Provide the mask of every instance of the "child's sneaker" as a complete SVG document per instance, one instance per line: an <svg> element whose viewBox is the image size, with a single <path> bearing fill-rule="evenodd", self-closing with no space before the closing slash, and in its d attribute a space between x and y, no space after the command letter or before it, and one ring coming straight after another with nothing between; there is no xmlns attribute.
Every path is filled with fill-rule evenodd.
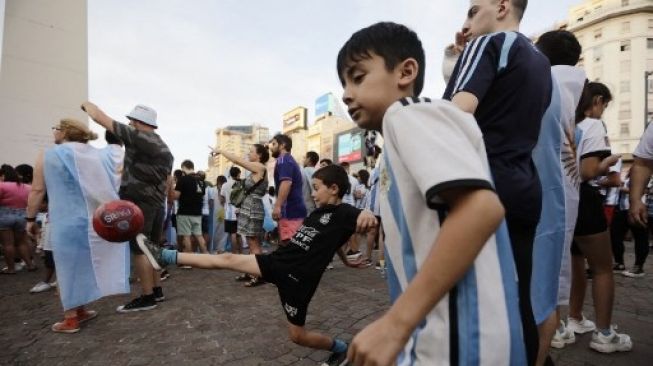
<svg viewBox="0 0 653 366"><path fill-rule="evenodd" d="M153 293L155 302L161 302L165 300L165 297L162 290L162 287L153 287Z"/></svg>
<svg viewBox="0 0 653 366"><path fill-rule="evenodd" d="M575 343L575 335L573 331L566 327L563 321L561 321L561 327L564 331L560 332L560 328L556 329L556 331L551 343L551 347L560 349L565 347L566 345Z"/></svg>
<svg viewBox="0 0 653 366"><path fill-rule="evenodd" d="M582 334L592 331L596 329L595 323L590 320L586 319L583 315L580 321L571 317L568 318L567 327L569 330L575 333Z"/></svg>
<svg viewBox="0 0 653 366"><path fill-rule="evenodd" d="M343 352L333 352L328 359L324 361L321 365L322 366L340 366L344 364L345 364L346 357L347 355L347 351Z"/></svg>
<svg viewBox="0 0 653 366"><path fill-rule="evenodd" d="M621 263L615 263L613 267L613 273L621 273L625 271L625 265Z"/></svg>
<svg viewBox="0 0 653 366"><path fill-rule="evenodd" d="M74 318L65 318L62 322L58 322L52 325L51 330L58 333L76 333L80 330L79 326L79 322L77 318L73 317Z"/></svg>
<svg viewBox="0 0 653 366"><path fill-rule="evenodd" d="M157 245L148 240L146 236L142 234L137 234L136 241L139 247L150 263L156 271L159 271L165 266L161 257L162 249Z"/></svg>
<svg viewBox="0 0 653 366"><path fill-rule="evenodd" d="M589 345L590 348L602 353L624 352L632 350L632 342L629 336L625 334L618 334L611 326L610 333L608 336L603 335L600 331L595 331L592 336L592 339Z"/></svg>
<svg viewBox="0 0 653 366"><path fill-rule="evenodd" d="M635 265L629 270L621 272L624 276L634 278L639 278L644 277L645 274L643 270L642 266Z"/></svg>
<svg viewBox="0 0 653 366"><path fill-rule="evenodd" d="M361 256L362 255L360 251L352 251L351 249L347 251L346 255L348 260L353 261L359 259Z"/></svg>
<svg viewBox="0 0 653 366"><path fill-rule="evenodd" d="M50 290L51 288L52 290L52 285L42 281L42 282L37 283L30 291L30 293L38 293Z"/></svg>
<svg viewBox="0 0 653 366"><path fill-rule="evenodd" d="M143 295L134 299L128 303L124 305L119 306L116 310L117 312L124 313L151 310L157 307L157 305L154 299L154 296L150 295L150 296Z"/></svg>

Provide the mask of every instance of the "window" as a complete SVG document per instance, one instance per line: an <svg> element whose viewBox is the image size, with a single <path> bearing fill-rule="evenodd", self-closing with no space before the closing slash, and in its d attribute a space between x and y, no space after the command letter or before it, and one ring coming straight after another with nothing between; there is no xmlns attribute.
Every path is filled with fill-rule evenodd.
<svg viewBox="0 0 653 366"><path fill-rule="evenodd" d="M594 31L594 39L597 40L602 38L602 29L598 29Z"/></svg>
<svg viewBox="0 0 653 366"><path fill-rule="evenodd" d="M629 110L626 111L624 110L620 111L619 110L618 119L621 120L630 120L631 118L631 111Z"/></svg>
<svg viewBox="0 0 653 366"><path fill-rule="evenodd" d="M630 32L630 22L623 22L622 25L622 30L621 28L622 33L626 33Z"/></svg>
<svg viewBox="0 0 653 366"><path fill-rule="evenodd" d="M621 41L620 47L620 51L622 52L626 52L630 51L631 47L631 43L630 40L623 40L625 41Z"/></svg>
<svg viewBox="0 0 653 366"><path fill-rule="evenodd" d="M628 80L626 81L621 81L620 84L620 92L622 93L626 93L630 92L630 81Z"/></svg>
<svg viewBox="0 0 653 366"><path fill-rule="evenodd" d="M649 30L653 30L653 19L648 19L648 26Z"/></svg>
<svg viewBox="0 0 653 366"><path fill-rule="evenodd" d="M596 62L600 62L602 57L602 47L598 46L600 47L595 47L593 50L593 60Z"/></svg>
<svg viewBox="0 0 653 366"><path fill-rule="evenodd" d="M629 127L629 123L620 123L620 134L619 132L620 137L622 137L630 135Z"/></svg>
<svg viewBox="0 0 653 366"><path fill-rule="evenodd" d="M595 65L593 69L593 74L594 78L601 78L602 76L603 69L601 65Z"/></svg>
<svg viewBox="0 0 653 366"><path fill-rule="evenodd" d="M653 49L653 38L648 38L647 41L647 48L649 49Z"/></svg>
<svg viewBox="0 0 653 366"><path fill-rule="evenodd" d="M631 61L629 60L622 60L620 64L620 69L621 73L630 73L631 65Z"/></svg>

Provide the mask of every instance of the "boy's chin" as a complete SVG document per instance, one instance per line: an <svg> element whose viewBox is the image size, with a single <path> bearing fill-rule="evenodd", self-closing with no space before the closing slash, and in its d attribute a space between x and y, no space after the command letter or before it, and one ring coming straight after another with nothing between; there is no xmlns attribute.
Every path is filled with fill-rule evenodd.
<svg viewBox="0 0 653 366"><path fill-rule="evenodd" d="M363 120L361 121L355 121L355 122L359 128L366 130L380 130L381 124L380 122L376 123L373 121L367 120Z"/></svg>

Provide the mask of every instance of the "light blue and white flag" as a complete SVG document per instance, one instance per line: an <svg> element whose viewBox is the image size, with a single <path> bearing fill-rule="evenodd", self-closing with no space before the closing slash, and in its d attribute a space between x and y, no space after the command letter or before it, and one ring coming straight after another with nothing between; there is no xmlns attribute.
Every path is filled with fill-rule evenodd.
<svg viewBox="0 0 653 366"><path fill-rule="evenodd" d="M50 232L60 296L65 311L91 302L105 296L124 293L129 293L129 249L127 243L110 243L98 236L92 226L93 214L97 207L106 202L118 199L118 190L120 182L120 172L124 156L121 148L115 145L110 145L103 149L97 149L87 144L72 142L67 142L46 150L44 158L44 175L49 200Z"/></svg>

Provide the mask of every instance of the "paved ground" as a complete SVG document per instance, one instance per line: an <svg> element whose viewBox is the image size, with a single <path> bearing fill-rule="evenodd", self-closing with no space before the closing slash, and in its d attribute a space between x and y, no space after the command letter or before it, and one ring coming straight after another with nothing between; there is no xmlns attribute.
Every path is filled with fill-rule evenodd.
<svg viewBox="0 0 653 366"><path fill-rule="evenodd" d="M42 269L35 273L22 272L15 276L0 276L0 365L293 365L314 365L328 356L326 352L314 351L293 345L287 338L284 318L273 285L247 289L233 280L234 273L223 271L184 270L172 269L173 276L163 284L167 300L154 311L129 314L117 314L113 309L129 298L124 296L103 299L91 306L100 312L100 316L82 328L82 332L72 335L54 334L48 328L61 316L58 298L54 292L28 294L29 288L41 278ZM359 330L382 313L388 307L385 283L375 269L356 270L348 269L337 263L335 269L327 272L310 308L307 326L348 340ZM614 322L631 335L635 344L633 352L616 355L602 355L588 350L589 335L581 336L578 343L553 354L556 365L651 365L653 360L653 265L648 264L648 277L634 280L616 276L618 286ZM585 313L592 319L592 306L588 301ZM629 253L628 264L633 259Z"/></svg>

